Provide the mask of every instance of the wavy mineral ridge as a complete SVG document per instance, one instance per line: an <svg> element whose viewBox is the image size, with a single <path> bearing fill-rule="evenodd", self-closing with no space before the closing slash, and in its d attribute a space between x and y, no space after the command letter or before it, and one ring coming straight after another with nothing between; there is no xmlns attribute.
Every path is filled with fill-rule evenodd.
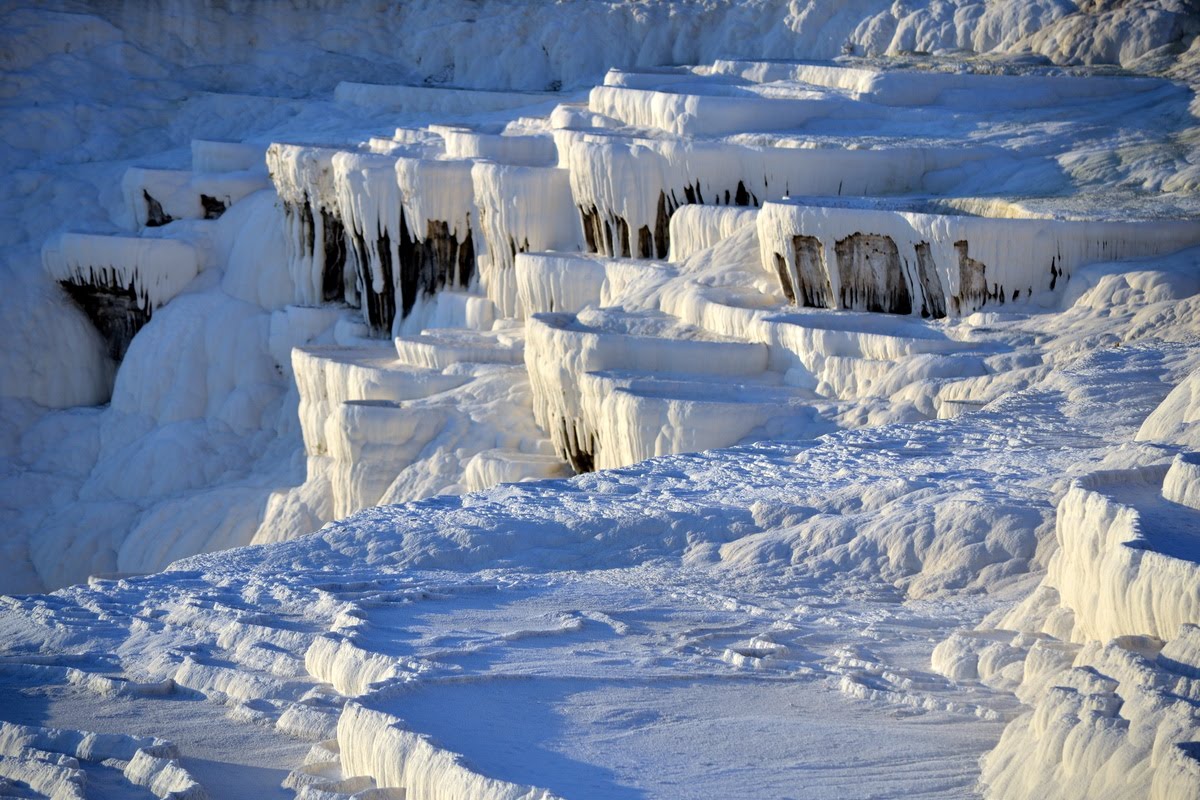
<svg viewBox="0 0 1200 800"><path fill-rule="evenodd" d="M0 9L0 340L0 780L2 797L361 800L820 800L824 798L1200 798L1200 100L1200 7L1190 0L560 0L411 0L395 4L321 0L50 0Z"/></svg>

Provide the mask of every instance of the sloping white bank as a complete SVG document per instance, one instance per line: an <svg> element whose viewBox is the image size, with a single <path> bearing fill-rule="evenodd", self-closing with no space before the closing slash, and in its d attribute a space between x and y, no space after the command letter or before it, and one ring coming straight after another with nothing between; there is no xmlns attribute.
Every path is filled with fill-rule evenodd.
<svg viewBox="0 0 1200 800"><path fill-rule="evenodd" d="M1127 635L1147 635L1166 642L1179 634L1182 625L1200 620L1200 519L1195 508L1181 503L1194 488L1190 461L1178 456L1168 471L1160 469L1146 474L1101 474L1074 487L1060 503L1058 528L1059 554L1051 563L1045 582L1057 589L1061 606L1072 611L1073 625L1051 631L1072 641L1106 640ZM1066 625L1067 620L1055 620L1055 626Z"/></svg>
<svg viewBox="0 0 1200 800"><path fill-rule="evenodd" d="M188 119L203 135L191 148L192 176L269 176L274 189L246 195L214 220L173 220L129 241L191 244L207 266L157 315L121 372L104 436L90 438L74 461L39 454L52 426L13 435L12 496L34 498L44 491L83 512L12 502L22 535L11 545L13 568L58 581L96 571L153 569L191 550L286 538L370 503L483 487L488 482L559 474L554 452L581 468L627 465L645 457L773 437L813 438L829 431L959 414L1043 378L1052 354L1020 324L1013 340L991 318L963 316L953 325L889 318L906 293L913 316L964 282L1018 314L1033 311L1034 285L1009 291L960 230L909 231L942 235L922 272L921 246L866 232L796 250L794 233L781 254L816 266L834 304L875 310L789 309L775 254L761 233L777 207L763 201L800 189L844 196L830 213L854 228L870 215L922 214L947 225L980 225L994 245L1002 236L994 227L1027 210L1056 231L1052 201L977 197L980 185L1066 191L1100 149L1142 143L1121 157L1134 177L1171 172L1186 96L1161 80L1069 78L1019 61L996 67L1019 75L940 72L909 74L858 61L855 65L751 64L622 72L586 107L564 92L559 106L481 111L461 107L475 95L442 87L400 91L452 110L411 112L324 101L206 97ZM535 334L519 370L522 315L545 313L620 318L627 331L605 330L591 357L587 336L550 348ZM1064 105L1022 111L1020 129L961 98L973 85L990 92L1054 86ZM1150 227L1112 230L1112 235L1168 247L1189 240L1166 220L1188 201L1121 195L1112 201L1160 214ZM854 123L816 112L800 130L749 130L737 107L853 110ZM643 118L624 99L644 96L730 101L694 120ZM355 367L333 372L345 388L296 374L289 348L311 344L342 349L325 360ZM150 184L166 198L184 171L117 168L150 223ZM231 119L261 115L276 127L230 143L199 123L219 111ZM906 83L914 102L933 97L933 105L903 107L878 103L879 86ZM1064 235L1044 244L1080 262L1107 252ZM386 397L401 373L431 390L426 397ZM749 358L680 354L704 339ZM962 194L911 199L845 198L845 194L908 192ZM85 529L70 568L57 555L73 527ZM395 365L376 357L378 338L399 335ZM717 138L679 135L689 125L729 131ZM157 469L187 451L186 469ZM72 433L88 424L81 414L61 424ZM1143 336L1165 329L1162 320L1139 326ZM927 211L995 213L1001 220ZM15 432L33 411L9 414ZM551 430L537 428L529 397ZM1025 278L1025 262L1006 270Z"/></svg>
<svg viewBox="0 0 1200 800"><path fill-rule="evenodd" d="M141 737L29 726L0 722L0 776L16 789L24 786L54 800L82 800L87 797L87 775L79 769L79 761L102 763L108 766L124 765L121 771L130 784L149 790L154 797L175 800L207 800L208 794L177 760L177 750L170 742L152 737Z"/></svg>
<svg viewBox="0 0 1200 800"><path fill-rule="evenodd" d="M1097 472L1075 481L1057 505L1056 550L1041 585L1021 604L998 620L1001 630L983 629L946 640L934 653L934 666L945 674L1011 686L1031 710L1014 720L983 764L982 780L996 796L1050 796L1068 798L1186 798L1200 792L1200 765L1194 747L1200 735L1200 504L1196 455L1182 452L1166 462L1161 451L1149 450L1150 467ZM1170 396L1151 417L1167 417L1178 405Z"/></svg>
<svg viewBox="0 0 1200 800"><path fill-rule="evenodd" d="M1179 445L1193 451L1200 450L1200 419L1200 373L1194 373L1179 383L1156 410L1147 417L1137 434L1137 440Z"/></svg>
<svg viewBox="0 0 1200 800"><path fill-rule="evenodd" d="M1050 796L1068 798L1115 798L1135 796L1166 800L1194 797L1200 783L1194 744L1199 733L1195 715L1197 685L1196 626L1190 626L1158 653L1142 651L1134 643L1087 644L1075 655L1073 665L1065 671L1053 660L1042 662L1043 669L1032 677L1033 710L1013 722L983 765L983 780L995 796Z"/></svg>
<svg viewBox="0 0 1200 800"><path fill-rule="evenodd" d="M522 356L520 337L438 329L398 338L393 345L300 347L291 352L299 398L298 410L306 460L306 482L299 488L275 492L255 539L272 542L382 502L415 499L436 494L470 491L497 483L559 476L564 470L528 409L528 379L520 365Z"/></svg>
<svg viewBox="0 0 1200 800"><path fill-rule="evenodd" d="M342 753L341 766L345 774L368 776L378 786L402 787L405 798L433 800L448 796L488 800L556 800L557 796L545 790L494 779L473 771L463 759L432 744L426 737L407 729L402 718L351 703L341 715L338 726L338 745Z"/></svg>

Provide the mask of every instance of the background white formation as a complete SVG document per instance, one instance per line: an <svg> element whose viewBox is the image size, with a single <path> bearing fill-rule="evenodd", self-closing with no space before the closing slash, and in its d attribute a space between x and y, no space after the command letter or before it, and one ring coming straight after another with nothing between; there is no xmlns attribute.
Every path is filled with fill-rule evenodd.
<svg viewBox="0 0 1200 800"><path fill-rule="evenodd" d="M3 208L0 391L0 592L58 592L0 598L0 794L40 797L522 798L784 796L1191 798L1200 794L1200 311L1199 12L1188 2L774 2L409 2L387 12L336 2L222 6L68 1L1 11Z"/></svg>

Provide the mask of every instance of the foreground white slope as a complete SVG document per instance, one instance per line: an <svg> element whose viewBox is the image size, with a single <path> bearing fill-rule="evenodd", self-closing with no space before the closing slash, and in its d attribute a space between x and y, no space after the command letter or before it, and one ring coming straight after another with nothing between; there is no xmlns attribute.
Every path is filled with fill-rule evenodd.
<svg viewBox="0 0 1200 800"><path fill-rule="evenodd" d="M205 72L172 42L113 7L88 14L14 12L14 83L13 158L30 200L13 206L11 263L43 262L41 277L17 269L15 311L4 403L6 540L2 584L10 590L52 588L96 574L150 572L185 554L295 536L366 505L634 462L647 456L956 413L979 401L940 386L952 376L995 374L1036 355L1004 356L978 351L969 332L862 317L782 313L788 305L957 318L1004 304L1057 303L1074 270L1088 261L1168 252L1195 241L1195 170L1187 155L1191 93L1162 74L1188 78L1188 53L1174 65L1157 56L1185 47L1191 22L1179 9L1155 6L1142 16L1032 4L945 21L943 8L914 8L901 24L886 22L904 9L714 5L704 17L662 6L560 9L538 21L532 30L660 25L663 35L607 73L593 50L541 48L520 68L483 70L473 53L489 47L484 27L457 22L458 5L434 15L468 35L447 73L430 64L414 77L381 52L376 67L337 59L304 100L237 93L260 69ZM1135 44L1113 55L1083 27L1064 32L1075 61L1116 61L1154 76L1054 69L1032 58L890 62L874 55L953 46L999 51L1032 47L1033 35L1080 17ZM266 64L297 67L312 30L329 31L320 48L341 53L336 34L363 27L357 10L332 21L322 14L240 19ZM56 95L64 68L90 76L71 97L127 111L103 116L109 127L65 126L84 143L57 165L36 97ZM625 309L557 327L592 328L604 354L554 366L560 350L594 338L518 331L535 312L578 313L591 304ZM292 347L342 348L320 363L373 364L327 382L293 368ZM413 367L428 424L414 426L380 405L416 402L414 390L385 389ZM650 60L681 41L709 62L698 67L637 67ZM409 6L396 12L412 48L439 30ZM507 360L528 370L492 368L492 333L511 339ZM109 399L108 410L44 414L40 408ZM191 16L168 4L153 24L169 32ZM385 337L406 339L390 365L371 354ZM761 59L851 53L867 57L836 63ZM155 84L166 101L138 89L176 64L177 82ZM51 284L62 285L93 323L68 310ZM361 446L369 432L399 447L396 453ZM46 319L50 337L29 337L26 320ZM331 419L336 452L314 445ZM153 156L155 135L180 147ZM526 11L506 6L499 18L515 23ZM427 332L446 327L468 331L450 339ZM771 32L740 40L729 29ZM213 10L214 31L233 20ZM713 373L735 381L714 391Z"/></svg>
<svg viewBox="0 0 1200 800"><path fill-rule="evenodd" d="M1120 668L1064 629L1017 628L1010 645L994 631L956 634L929 663L932 645L1030 589L1020 573L1052 552L1056 502L1060 545L1050 563L1087 556L1068 536L1077 490L1063 489L1101 468L1161 474L1173 448L1131 444L1143 420L1162 401L1171 381L1200 365L1194 346L1132 344L1077 357L1048 378L966 417L831 436L813 446L773 445L656 460L637 468L369 511L295 542L194 558L157 577L91 583L42 598L9 601L4 612L9 717L21 724L89 728L87 692L119 693L159 723L150 734L170 740L174 723L151 709L199 694L227 708L225 725L256 724L321 743L287 781L346 795L373 785L407 789L409 796L709 796L736 789L750 768L766 793L829 797L857 794L867 784L912 796L961 796L976 786L976 758L1000 742L983 775L1011 797L1015 784L1003 777L1002 754L1037 746L1047 767L1027 793L1069 793L1074 783L1053 776L1090 768L1074 752L1043 748L1008 688L1035 705L1061 693L1055 671L1089 664L1090 680L1114 680L1108 714L1133 701ZM1194 710L1164 728L1162 704L1135 717L1160 737L1107 727L1105 752L1125 748L1124 764L1147 758L1140 770L1103 783L1111 793L1187 797L1196 787L1185 744L1195 736ZM1129 655L1153 686L1174 679L1173 703L1188 703L1195 651L1169 633L1170 643L1143 634ZM1074 608L1080 640L1108 618L1109 608ZM1178 539L1170 558L1196 558L1195 545ZM82 654L69 668L46 662L56 652ZM963 588L987 586L990 594L954 597ZM1098 590L1124 594L1102 573ZM1070 599L1036 604L1047 611Z"/></svg>

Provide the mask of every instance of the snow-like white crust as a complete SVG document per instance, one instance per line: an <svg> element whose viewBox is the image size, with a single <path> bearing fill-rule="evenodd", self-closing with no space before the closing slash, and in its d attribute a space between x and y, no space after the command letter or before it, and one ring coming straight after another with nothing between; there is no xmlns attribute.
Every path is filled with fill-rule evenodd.
<svg viewBox="0 0 1200 800"><path fill-rule="evenodd" d="M362 296L387 294L393 298L402 297L400 259L400 251L404 221L399 186L396 180L396 157L389 155L340 152L333 156L331 163L339 211L345 227L347 259L346 275L353 274L357 289ZM365 319L370 322L367 304L360 301Z"/></svg>
<svg viewBox="0 0 1200 800"><path fill-rule="evenodd" d="M395 173L399 184L401 203L407 220L411 220L411 234L414 239L424 241L427 237L429 224L435 222L448 224L450 235L461 242L471 233L478 240L478 213L474 200L472 173L473 161L461 159L429 159L413 157L401 157L396 160Z"/></svg>
<svg viewBox="0 0 1200 800"><path fill-rule="evenodd" d="M476 492L502 484L534 480L544 480L563 477L567 474L566 466L557 455L550 453L525 452L509 448L495 448L477 453L466 461L463 471L462 484L466 493Z"/></svg>
<svg viewBox="0 0 1200 800"><path fill-rule="evenodd" d="M866 119L887 114L887 110L859 104L839 93L797 88L780 96L767 96L745 88L718 86L711 92L686 93L686 89L671 86L668 91L660 91L599 85L591 90L588 103L591 111L614 119L633 127L658 129L682 136L721 136L742 131L773 131L794 129L823 118Z"/></svg>
<svg viewBox="0 0 1200 800"><path fill-rule="evenodd" d="M0 724L0 780L18 782L53 800L84 800L87 796L87 776L80 768L79 761L119 765L124 778L133 785L144 787L156 797L173 800L207 800L209 794L180 763L174 745L162 739L31 726L4 722Z"/></svg>
<svg viewBox="0 0 1200 800"><path fill-rule="evenodd" d="M637 140L626 137L576 135L564 137L559 150L570 170L572 193L581 210L595 209L603 222L615 230L597 239L596 246L604 253L666 257L669 244L659 232L675 208L690 203L758 205L792 195L883 195L928 191L927 176L981 157L976 148L959 146L911 147L900 146L860 149L753 146L715 140L676 138ZM644 227L652 245L648 253L641 252L640 239Z"/></svg>
<svg viewBox="0 0 1200 800"><path fill-rule="evenodd" d="M299 392L298 410L307 458L307 483L290 493L277 496L266 518L284 526L299 504L324 523L390 498L406 499L476 487L489 475L513 481L562 475L563 462L552 457L548 441L534 427L531 412L521 406L526 400L520 332L483 334L474 331L439 328L418 335L397 337L393 347L305 347L292 350L292 366ZM487 465L504 452L514 459L508 468ZM271 525L264 523L258 536L269 541ZM509 393L499 400L488 393Z"/></svg>
<svg viewBox="0 0 1200 800"><path fill-rule="evenodd" d="M815 404L813 392L774 384L770 379L734 378L718 383L701 376L651 377L652 373L620 371L588 371L579 376L580 418L589 422L595 438L594 466L598 469L617 468L657 456L726 447L751 438L811 439L835 429L828 404ZM577 427L577 437L588 435Z"/></svg>
<svg viewBox="0 0 1200 800"><path fill-rule="evenodd" d="M265 794L283 784L308 799L703 795L1191 798L1199 794L1197 24L1180 1L468 3L413 0L382 11L338 2L272 9L164 0L155 10L19 8L6 15L0 593L68 587L51 596L0 597L0 791L73 798L117 793L121 781L165 798ZM113 389L108 358L53 282L88 283L76 297L96 324L146 322L103 290L126 290L153 316L128 344ZM71 234L35 249L62 227L140 235ZM83 732L128 727L165 740ZM1079 66L1096 60L1157 78ZM35 404L109 406L46 413Z"/></svg>
<svg viewBox="0 0 1200 800"><path fill-rule="evenodd" d="M347 351L341 348L296 348L292 350L292 367L299 393L299 415L307 453L311 456L320 456L328 453L325 431L329 417L338 406L351 401L387 401L396 402L428 396L449 390L465 383L470 378L462 375L448 375L428 369L413 368L397 363L394 350L381 343L376 350Z"/></svg>
<svg viewBox="0 0 1200 800"><path fill-rule="evenodd" d="M494 133L461 126L431 126L431 130L435 131L443 138L447 157L453 159L476 159L529 167L549 167L557 163L557 150L552 136L544 134L526 134L498 132Z"/></svg>
<svg viewBox="0 0 1200 800"><path fill-rule="evenodd" d="M301 204L309 201L316 206L336 210L336 190L333 182L332 159L339 152L335 148L279 143L272 143L265 154L267 168L280 200L286 203Z"/></svg>
<svg viewBox="0 0 1200 800"><path fill-rule="evenodd" d="M445 370L457 364L470 363L493 364L523 364L523 337L502 331L483 333L468 329L439 328L427 331L419 335L397 337L394 341L395 351L400 363L407 365L435 370Z"/></svg>

